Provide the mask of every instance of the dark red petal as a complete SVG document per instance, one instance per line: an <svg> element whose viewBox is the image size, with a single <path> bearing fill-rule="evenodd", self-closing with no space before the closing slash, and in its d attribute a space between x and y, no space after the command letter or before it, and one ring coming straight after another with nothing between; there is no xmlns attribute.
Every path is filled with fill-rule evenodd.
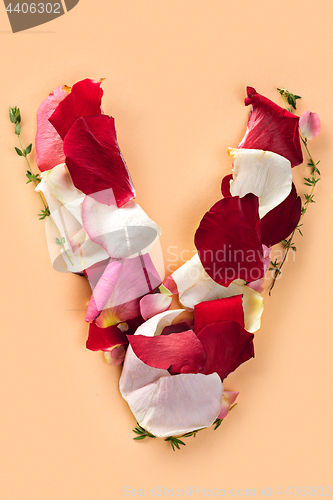
<svg viewBox="0 0 333 500"><path fill-rule="evenodd" d="M189 324L193 325L191 321L192 320L187 319L179 323L173 325L173 324L167 326L162 330L161 335L169 335L172 333L179 333L184 332L190 330L190 328Z"/></svg>
<svg viewBox="0 0 333 500"><path fill-rule="evenodd" d="M61 101L49 119L50 123L54 126L60 136L64 139L67 133L77 118L100 114L101 114L101 100L103 95L103 91L100 87L102 81L96 81L88 79L85 79L74 84L70 92L63 101Z"/></svg>
<svg viewBox="0 0 333 500"><path fill-rule="evenodd" d="M225 321L206 326L200 333L198 337L202 344L207 354L207 361L203 373L206 374L217 372L222 380L230 373L234 371L238 366L254 356L254 350L253 341L254 335L246 331L237 323L233 321Z"/></svg>
<svg viewBox="0 0 333 500"><path fill-rule="evenodd" d="M247 87L247 93L248 97L245 100L245 105L252 105L253 107L249 117L246 133L238 148L259 149L274 152L288 159L293 167L302 163L303 159L302 151L299 136L299 117L294 115L276 104L267 98L257 93L255 89L251 87Z"/></svg>
<svg viewBox="0 0 333 500"><path fill-rule="evenodd" d="M222 179L221 190L222 194L224 198L232 196L230 190L230 181L233 177L233 175L231 174L229 174Z"/></svg>
<svg viewBox="0 0 333 500"><path fill-rule="evenodd" d="M101 350L106 350L118 344L122 345L126 345L128 342L127 338L126 333L124 333L115 325L104 328L99 328L93 321L89 327L89 335L86 344L87 349L94 351Z"/></svg>
<svg viewBox="0 0 333 500"><path fill-rule="evenodd" d="M203 370L206 362L206 353L201 343L193 331L191 330L181 333L171 333L168 335L161 335L153 337L149 337L141 335L128 335L128 339L133 350L137 357L149 366L156 368L168 370L171 374L186 373L197 373Z"/></svg>
<svg viewBox="0 0 333 500"><path fill-rule="evenodd" d="M194 330L197 335L208 325L211 324L224 321L234 321L241 325L244 329L244 315L242 299L242 295L238 295L232 297L224 298L210 301L202 302L194 306Z"/></svg>
<svg viewBox="0 0 333 500"><path fill-rule="evenodd" d="M198 250L200 259L206 271L211 278L222 286L227 286L236 279L240 278L250 282L260 279L263 275L263 252L261 243L260 222L258 211L258 199L254 194L250 193L240 199L238 196L225 198L216 203L204 216L195 235L195 245Z"/></svg>
<svg viewBox="0 0 333 500"><path fill-rule="evenodd" d="M261 220L261 225L262 243L269 247L275 245L288 237L295 229L299 221L301 214L301 209L302 205L300 197L297 196L296 188L293 183L291 192L285 200L265 215Z"/></svg>
<svg viewBox="0 0 333 500"><path fill-rule="evenodd" d="M107 193L112 190L118 207L122 206L135 196L135 191L128 171L118 146L113 118L106 115L97 115L84 118L79 118L71 128L64 140L64 150L66 157L66 163L75 186L86 194L90 195L103 191ZM102 203L113 204L112 195L109 200L98 199Z"/></svg>

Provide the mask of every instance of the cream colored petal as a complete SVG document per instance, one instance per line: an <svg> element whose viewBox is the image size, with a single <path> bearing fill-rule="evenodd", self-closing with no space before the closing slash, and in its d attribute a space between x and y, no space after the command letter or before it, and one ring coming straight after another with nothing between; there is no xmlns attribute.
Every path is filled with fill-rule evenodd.
<svg viewBox="0 0 333 500"><path fill-rule="evenodd" d="M76 188L73 183L65 164L59 164L51 170L45 171L41 176L50 189L52 193L82 225L81 209L82 203L85 197L84 193Z"/></svg>
<svg viewBox="0 0 333 500"><path fill-rule="evenodd" d="M125 258L134 257L142 253L147 253L161 234L161 229L155 222L151 220L138 204L132 201L120 208L115 205L107 205L99 202L87 195L82 205L82 215L83 225L88 234L91 239L102 246L112 258Z"/></svg>
<svg viewBox="0 0 333 500"><path fill-rule="evenodd" d="M254 193L259 199L259 213L261 218L278 205L289 195L292 185L292 170L290 161L278 154L268 151L249 149L242 149L228 148L228 155L233 159L233 178L230 182L230 189L232 196L238 196L242 197L249 193Z"/></svg>
<svg viewBox="0 0 333 500"><path fill-rule="evenodd" d="M198 253L194 257L183 265L172 274L172 277L176 283L179 293L179 300L181 304L189 310L193 310L195 305L201 302L224 298L233 296L243 294L243 304L245 327L246 330L253 333L260 328L260 322L263 309L263 299L259 293L246 286L244 280L236 280L227 287L223 287L210 278L204 269L199 258Z"/></svg>
<svg viewBox="0 0 333 500"><path fill-rule="evenodd" d="M80 272L96 263L104 260L108 258L107 252L99 245L91 241L87 234L82 232L83 228L78 220L59 200L53 193L48 184L45 177L44 177L35 190L42 192L50 209L52 219L59 233L55 231L54 226L49 218L45 218L46 235L49 253L53 267L60 272ZM71 263L62 248L56 244L56 238L60 236L65 239L65 249L71 261ZM79 239L76 237L80 235Z"/></svg>

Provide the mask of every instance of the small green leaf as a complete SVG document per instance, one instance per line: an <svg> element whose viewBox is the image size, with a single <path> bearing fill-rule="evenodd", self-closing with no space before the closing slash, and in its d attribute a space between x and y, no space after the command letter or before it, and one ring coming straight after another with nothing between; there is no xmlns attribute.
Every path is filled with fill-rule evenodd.
<svg viewBox="0 0 333 500"><path fill-rule="evenodd" d="M168 289L163 285L163 284L159 286L159 290L161 293L162 294L166 295L168 297L172 295L171 291Z"/></svg>
<svg viewBox="0 0 333 500"><path fill-rule="evenodd" d="M56 240L55 240L57 245L60 246L64 246L65 242L66 241L64 237L60 238L62 239L56 238Z"/></svg>
<svg viewBox="0 0 333 500"><path fill-rule="evenodd" d="M45 210L41 210L41 212L42 213L38 214L39 218L39 220L42 220L49 216L50 216L50 212L49 207L45 207L47 208Z"/></svg>
<svg viewBox="0 0 333 500"><path fill-rule="evenodd" d="M15 147L15 149L18 155L20 156L24 156L23 152L19 148Z"/></svg>
<svg viewBox="0 0 333 500"><path fill-rule="evenodd" d="M29 144L26 149L25 152L26 150L26 154L30 154L30 153L32 149L32 144Z"/></svg>
<svg viewBox="0 0 333 500"><path fill-rule="evenodd" d="M223 420L224 419L216 419L214 423L215 425L214 430L217 430L220 426Z"/></svg>

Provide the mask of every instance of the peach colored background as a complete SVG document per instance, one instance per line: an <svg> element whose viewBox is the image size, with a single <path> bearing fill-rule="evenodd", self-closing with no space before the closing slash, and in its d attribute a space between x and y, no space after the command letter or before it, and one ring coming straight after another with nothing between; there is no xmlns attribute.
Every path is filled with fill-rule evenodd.
<svg viewBox="0 0 333 500"><path fill-rule="evenodd" d="M261 496L261 488L271 487L271 498L282 498L276 494L279 487L298 486L313 486L332 486L332 300L331 271L332 253L333 135L331 98L333 73L331 61L333 8L330 2L215 0L121 0L81 1L71 12L48 24L23 33L11 34L4 7L0 6L2 187L1 192L1 398L1 461L0 498L6 500L59 500L122 499L124 485L133 489L162 487L171 488L190 487L236 489L256 488L256 497ZM47 252L43 223L38 220L39 200L30 185L25 186L25 164L14 152L16 141L8 116L8 106L19 105L23 118L22 138L26 146L35 136L37 107L52 89L61 84L71 84L84 77L105 78L103 108L116 119L119 142L136 187L138 202L163 229L162 244L166 259L169 245L193 252L193 234L202 215L219 197L220 179L232 168L224 150L238 144L245 130L248 111L243 105L246 84L256 87L258 91L279 102L276 86L283 86L303 97L298 107L299 114L310 108L321 116L322 133L311 145L314 157L321 159L322 179L315 193L316 201L305 218L304 237L295 239L298 247L295 263L289 262L271 298L266 296L262 327L255 339L256 357L228 378L227 388L240 391L238 406L215 433L211 428L188 440L186 448L175 454L164 441L134 442L132 430L135 422L117 387L120 369L106 366L101 354L86 350L85 304L89 297L89 285L78 276L57 273L52 269ZM306 166L296 169L298 187Z"/></svg>

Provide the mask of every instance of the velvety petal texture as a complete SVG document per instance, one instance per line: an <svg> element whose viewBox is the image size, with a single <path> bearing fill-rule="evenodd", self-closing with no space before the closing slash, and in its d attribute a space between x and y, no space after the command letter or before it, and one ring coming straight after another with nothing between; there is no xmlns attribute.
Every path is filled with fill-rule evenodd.
<svg viewBox="0 0 333 500"><path fill-rule="evenodd" d="M247 97L245 100L245 105L252 105L245 136L238 147L240 148L257 149L274 152L288 159L293 167L302 163L303 159L298 129L299 121L299 117L289 112L276 104L267 98L257 93L255 89L251 87L247 87Z"/></svg>
<svg viewBox="0 0 333 500"><path fill-rule="evenodd" d="M236 280L227 287L219 285L208 276L203 267L197 253L193 258L184 264L170 276L176 285L178 290L180 303L187 309L192 311L197 304L208 301L213 301L217 299L242 295L242 302L244 314L244 325L246 330L253 333L260 328L261 317L263 310L263 300L260 294L245 285L244 281L240 280Z"/></svg>
<svg viewBox="0 0 333 500"><path fill-rule="evenodd" d="M209 324L198 334L198 338L202 344L207 355L207 360L204 368L203 373L208 374L216 372L218 373L222 381L241 364L254 357L253 339L254 335L246 331L237 323L233 321L222 321L217 323Z"/></svg>
<svg viewBox="0 0 333 500"><path fill-rule="evenodd" d="M91 195L101 192L106 196L99 196L99 201L109 205L116 203L118 207L122 207L130 200L135 197L135 191L129 173L118 146L113 118L106 115L97 115L77 119L67 134L64 141L64 150L66 158L66 162L75 186L86 194Z"/></svg>
<svg viewBox="0 0 333 500"><path fill-rule="evenodd" d="M258 199L254 194L250 193L241 198L237 196L225 198L216 203L204 216L195 234L195 244L201 261L208 275L220 285L227 286L234 280L239 278L251 282L261 278L263 274L263 260L258 209Z"/></svg>
<svg viewBox="0 0 333 500"><path fill-rule="evenodd" d="M287 198L264 216L261 220L261 235L262 243L270 247L280 242L288 237L295 229L300 219L301 215L302 202L296 191L294 184L292 184L292 189Z"/></svg>
<svg viewBox="0 0 333 500"><path fill-rule="evenodd" d="M153 367L168 370L170 374L189 373L197 373L203 371L207 360L207 356L204 348L197 336L192 330L179 333L171 333L167 335L162 335L150 337L139 335L127 336L135 355L139 358L146 364Z"/></svg>
<svg viewBox="0 0 333 500"><path fill-rule="evenodd" d="M243 329L244 325L244 316L242 295L237 295L237 296L202 302L194 306L195 315L194 316L194 331L198 334L209 324L214 324L223 321L236 321Z"/></svg>
<svg viewBox="0 0 333 500"><path fill-rule="evenodd" d="M81 117L87 117L93 115L101 114L101 100L103 95L103 91L100 87L102 80L96 81L90 79L86 79L75 83L71 89L67 88L69 91L64 100L63 98L50 117L49 120L62 139L64 139L67 133L76 120Z"/></svg>
<svg viewBox="0 0 333 500"><path fill-rule="evenodd" d="M233 196L238 196L242 197L249 193L255 194L259 199L259 212L260 218L264 216L271 210L281 203L290 193L292 185L292 171L290 162L285 158L277 154L268 151L248 149L238 149L228 148L228 155L233 159L233 178L230 182L230 191Z"/></svg>

